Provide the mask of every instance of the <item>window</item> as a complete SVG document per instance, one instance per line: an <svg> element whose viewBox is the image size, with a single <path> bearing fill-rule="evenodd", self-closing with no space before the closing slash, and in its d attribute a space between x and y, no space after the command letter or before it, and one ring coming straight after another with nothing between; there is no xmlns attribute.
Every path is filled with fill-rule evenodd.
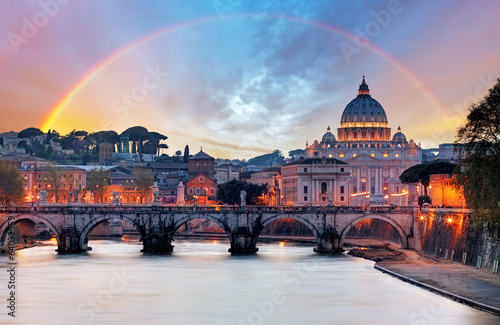
<svg viewBox="0 0 500 325"><path fill-rule="evenodd" d="M306 168L304 168L303 171L306 172L309 170Z"/></svg>
<svg viewBox="0 0 500 325"><path fill-rule="evenodd" d="M353 158L356 157L356 153L353 153Z"/></svg>
<svg viewBox="0 0 500 325"><path fill-rule="evenodd" d="M399 153L396 153L395 156L397 159L399 157Z"/></svg>
<svg viewBox="0 0 500 325"><path fill-rule="evenodd" d="M353 188L353 192L356 193L357 192L357 188L355 185Z"/></svg>
<svg viewBox="0 0 500 325"><path fill-rule="evenodd" d="M344 194L345 189L344 186L340 186L340 193L343 194Z"/></svg>
<svg viewBox="0 0 500 325"><path fill-rule="evenodd" d="M328 157L331 158L334 156L331 154L329 154Z"/></svg>
<svg viewBox="0 0 500 325"><path fill-rule="evenodd" d="M375 194L375 188L373 185L371 188L371 194Z"/></svg>
<svg viewBox="0 0 500 325"><path fill-rule="evenodd" d="M321 185L321 193L324 194L327 192L327 186L326 182L323 182Z"/></svg>
<svg viewBox="0 0 500 325"><path fill-rule="evenodd" d="M304 201L308 201L308 197L306 196L304 196Z"/></svg>
<svg viewBox="0 0 500 325"><path fill-rule="evenodd" d="M191 187L189 190L189 194L193 194L193 191Z"/></svg>
<svg viewBox="0 0 500 325"><path fill-rule="evenodd" d="M342 171L340 172L344 172L344 168L339 169Z"/></svg>
<svg viewBox="0 0 500 325"><path fill-rule="evenodd" d="M200 194L200 189L198 188L196 188L196 194Z"/></svg>
<svg viewBox="0 0 500 325"><path fill-rule="evenodd" d="M308 187L306 186L305 185L303 189L304 191L303 190L304 194L307 194L308 192Z"/></svg>
<svg viewBox="0 0 500 325"><path fill-rule="evenodd" d="M344 201L344 196L340 196L340 201Z"/></svg>
<svg viewBox="0 0 500 325"><path fill-rule="evenodd" d="M386 152L384 152L383 155L384 158L388 158L388 153Z"/></svg>
<svg viewBox="0 0 500 325"><path fill-rule="evenodd" d="M371 153L371 157L375 157L375 154L373 153Z"/></svg>
<svg viewBox="0 0 500 325"><path fill-rule="evenodd" d="M212 194L216 193L215 192L213 188L210 190L211 195Z"/></svg>
<svg viewBox="0 0 500 325"><path fill-rule="evenodd" d="M399 193L399 186L395 186L394 189L395 193Z"/></svg>

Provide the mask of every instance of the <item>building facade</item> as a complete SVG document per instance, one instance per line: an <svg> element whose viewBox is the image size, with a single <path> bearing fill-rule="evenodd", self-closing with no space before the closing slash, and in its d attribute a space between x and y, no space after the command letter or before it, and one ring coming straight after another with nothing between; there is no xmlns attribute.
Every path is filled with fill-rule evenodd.
<svg viewBox="0 0 500 325"><path fill-rule="evenodd" d="M216 204L216 195L217 185L214 178L215 172L215 165L214 163L215 159L201 150L199 152L188 159L188 178L189 180L186 185L186 200L191 201L197 204Z"/></svg>
<svg viewBox="0 0 500 325"><path fill-rule="evenodd" d="M293 162L281 168L281 175L277 175L280 189L279 194L279 204L284 205L348 205L350 169L348 163L332 158L324 158L309 158Z"/></svg>
<svg viewBox="0 0 500 325"><path fill-rule="evenodd" d="M398 178L404 170L421 162L421 147L412 140L407 141L406 137L398 126L397 132L391 137L391 130L388 126L388 120L384 109L378 101L371 97L368 86L363 75L363 80L359 87L358 96L349 103L344 110L341 119L336 138L329 127L320 141L315 140L312 145L306 145L306 156L312 158L336 158L349 164L351 173L349 180L350 205L363 205L367 203L364 199L360 201L357 197L369 198L369 204L395 204L396 200L400 203L399 195L404 195L402 185Z"/></svg>

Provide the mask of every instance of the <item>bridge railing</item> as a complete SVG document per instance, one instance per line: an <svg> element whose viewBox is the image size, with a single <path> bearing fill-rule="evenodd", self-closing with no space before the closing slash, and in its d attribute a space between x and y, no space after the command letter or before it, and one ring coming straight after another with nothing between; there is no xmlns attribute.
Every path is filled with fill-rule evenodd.
<svg viewBox="0 0 500 325"><path fill-rule="evenodd" d="M199 212L226 213L230 212L237 213L245 212L280 213L288 214L297 213L382 213L388 214L395 213L414 213L414 207L398 206L370 206L366 207L356 206L256 206L247 206L241 207L237 205L198 205L194 206L160 205L123 205L101 204L51 204L49 205L31 205L7 206L0 206L0 213L28 214L36 212L41 213L142 213L158 212L161 213L188 213Z"/></svg>

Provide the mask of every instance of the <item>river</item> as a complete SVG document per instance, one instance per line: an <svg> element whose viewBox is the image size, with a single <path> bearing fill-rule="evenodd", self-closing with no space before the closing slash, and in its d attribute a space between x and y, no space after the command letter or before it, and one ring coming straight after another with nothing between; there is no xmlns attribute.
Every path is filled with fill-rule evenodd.
<svg viewBox="0 0 500 325"><path fill-rule="evenodd" d="M54 241L44 242L42 246L16 252L17 271L16 318L9 317L4 306L0 318L0 323L11 324L226 324L448 324L499 324L499 318L441 297L391 277L374 269L373 262L345 255L320 255L313 252L313 245L280 241L259 242L260 251L254 255L233 256L227 253L229 243L222 239L192 239L178 238L172 255L146 255L139 252L142 246L136 238L90 241L93 251L77 255L56 255ZM5 257L1 265L7 270ZM3 282L8 282L4 272Z"/></svg>

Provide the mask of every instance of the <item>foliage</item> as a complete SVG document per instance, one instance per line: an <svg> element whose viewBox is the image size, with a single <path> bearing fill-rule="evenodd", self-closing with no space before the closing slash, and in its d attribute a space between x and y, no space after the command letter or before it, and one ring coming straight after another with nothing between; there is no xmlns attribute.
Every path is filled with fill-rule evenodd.
<svg viewBox="0 0 500 325"><path fill-rule="evenodd" d="M55 203L59 203L60 193L63 185L62 182L62 178L63 174L62 170L58 167L53 165L49 165L48 168L48 177L44 180L46 189L54 198Z"/></svg>
<svg viewBox="0 0 500 325"><path fill-rule="evenodd" d="M288 152L288 156L293 159L296 154L298 159L300 156L304 156L305 158L305 150L301 149L294 149L296 150L292 150Z"/></svg>
<svg viewBox="0 0 500 325"><path fill-rule="evenodd" d="M246 200L246 205L253 205L257 204L259 196L263 194L267 193L267 184L261 185L252 184L245 182L236 180L232 180L222 184L217 184L217 199L225 203L230 204L240 204L240 193L243 189L247 193Z"/></svg>
<svg viewBox="0 0 500 325"><path fill-rule="evenodd" d="M472 217L478 221L492 221L497 224L500 219L500 104L500 78L485 97L477 103L470 105L465 125L459 129L455 142L461 160L457 166L457 185L463 192L468 205L472 208Z"/></svg>
<svg viewBox="0 0 500 325"><path fill-rule="evenodd" d="M437 174L452 174L455 167L455 164L443 161L434 161L432 162L415 165L405 170L400 176L400 180L403 184L416 183L420 182L424 187L424 195L427 195L427 188L429 185L430 179L430 175Z"/></svg>
<svg viewBox="0 0 500 325"><path fill-rule="evenodd" d="M101 203L104 202L104 195L106 191L106 187L109 185L109 181L110 171L105 169L101 167L101 168L92 170L89 176L89 180L87 184L87 190L93 193L94 197L94 200Z"/></svg>
<svg viewBox="0 0 500 325"><path fill-rule="evenodd" d="M29 140L31 152L34 152L36 146L35 145L34 141L35 137L39 136L44 134L40 129L32 127L30 127L25 129L18 133L18 138L27 139Z"/></svg>
<svg viewBox="0 0 500 325"><path fill-rule="evenodd" d="M183 161L184 163L188 163L189 155L189 147L190 146L186 145L184 150L184 154Z"/></svg>
<svg viewBox="0 0 500 325"><path fill-rule="evenodd" d="M152 190L151 188L154 182L154 178L151 171L142 169L139 169L135 171L136 178L137 176L135 189L140 200L140 203L144 203L146 198L150 196L151 196Z"/></svg>
<svg viewBox="0 0 500 325"><path fill-rule="evenodd" d="M122 136L128 136L130 140L133 143L132 150L133 153L138 153L140 157L141 162L142 160L143 146L144 142L148 140L149 136L148 134L148 130L144 127L140 126L135 126L125 130L121 135Z"/></svg>
<svg viewBox="0 0 500 325"><path fill-rule="evenodd" d="M24 195L24 187L22 177L18 169L14 164L6 162L0 162L0 202L5 205L22 202Z"/></svg>
<svg viewBox="0 0 500 325"><path fill-rule="evenodd" d="M281 152L282 151L276 150L269 154L266 154L252 158L248 160L248 164L253 165L262 166L264 167L278 165L283 165L285 161L284 157Z"/></svg>
<svg viewBox="0 0 500 325"><path fill-rule="evenodd" d="M418 198L418 205L421 206L425 203L432 204L432 202L431 198L427 195L420 195Z"/></svg>

